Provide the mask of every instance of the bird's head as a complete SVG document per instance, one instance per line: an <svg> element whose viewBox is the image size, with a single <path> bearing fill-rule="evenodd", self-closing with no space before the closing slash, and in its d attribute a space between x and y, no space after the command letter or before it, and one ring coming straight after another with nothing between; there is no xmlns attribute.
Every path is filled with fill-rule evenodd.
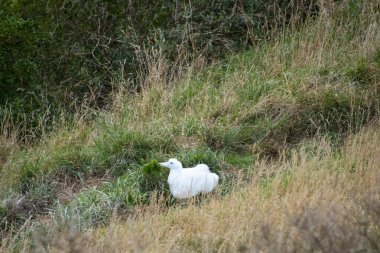
<svg viewBox="0 0 380 253"><path fill-rule="evenodd" d="M167 162L160 163L161 166L168 168L171 170L176 169L181 169L182 167L181 161L180 163L177 159L174 158L172 158Z"/></svg>

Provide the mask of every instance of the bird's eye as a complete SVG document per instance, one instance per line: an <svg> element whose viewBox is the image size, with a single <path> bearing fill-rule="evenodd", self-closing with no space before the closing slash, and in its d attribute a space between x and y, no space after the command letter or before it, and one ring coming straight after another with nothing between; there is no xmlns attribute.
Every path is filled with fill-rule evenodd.
<svg viewBox="0 0 380 253"><path fill-rule="evenodd" d="M173 162L170 162L170 164L173 164Z"/></svg>

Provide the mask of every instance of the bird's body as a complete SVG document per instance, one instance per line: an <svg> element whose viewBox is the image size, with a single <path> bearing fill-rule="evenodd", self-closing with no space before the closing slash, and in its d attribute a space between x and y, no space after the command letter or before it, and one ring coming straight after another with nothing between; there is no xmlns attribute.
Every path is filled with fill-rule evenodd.
<svg viewBox="0 0 380 253"><path fill-rule="evenodd" d="M182 164L178 160L174 159L170 159L168 162L159 164L170 169L169 177L168 178L168 182L171 194L176 198L180 199L189 198L197 195L201 193L209 193L217 186L219 178L215 173L211 173L207 165L203 164L200 164L192 168L182 168Z"/></svg>

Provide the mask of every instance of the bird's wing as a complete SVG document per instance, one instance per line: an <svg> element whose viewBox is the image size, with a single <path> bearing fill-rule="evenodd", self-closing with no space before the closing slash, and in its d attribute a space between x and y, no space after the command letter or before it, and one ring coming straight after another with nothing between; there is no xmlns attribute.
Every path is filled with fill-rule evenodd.
<svg viewBox="0 0 380 253"><path fill-rule="evenodd" d="M209 166L205 164L199 164L195 167L202 169L206 171L210 171L209 168Z"/></svg>
<svg viewBox="0 0 380 253"><path fill-rule="evenodd" d="M218 182L218 177L215 173L211 173L207 171L200 171L189 175L188 179L191 181L191 190L192 194L198 194L201 192L211 192L216 186Z"/></svg>

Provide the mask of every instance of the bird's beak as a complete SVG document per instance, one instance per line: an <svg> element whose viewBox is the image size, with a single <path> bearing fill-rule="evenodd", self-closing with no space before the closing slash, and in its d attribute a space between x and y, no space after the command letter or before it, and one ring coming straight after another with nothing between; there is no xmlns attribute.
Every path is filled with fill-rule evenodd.
<svg viewBox="0 0 380 253"><path fill-rule="evenodd" d="M168 162L162 162L164 163L160 163L159 162L160 166L168 168Z"/></svg>

